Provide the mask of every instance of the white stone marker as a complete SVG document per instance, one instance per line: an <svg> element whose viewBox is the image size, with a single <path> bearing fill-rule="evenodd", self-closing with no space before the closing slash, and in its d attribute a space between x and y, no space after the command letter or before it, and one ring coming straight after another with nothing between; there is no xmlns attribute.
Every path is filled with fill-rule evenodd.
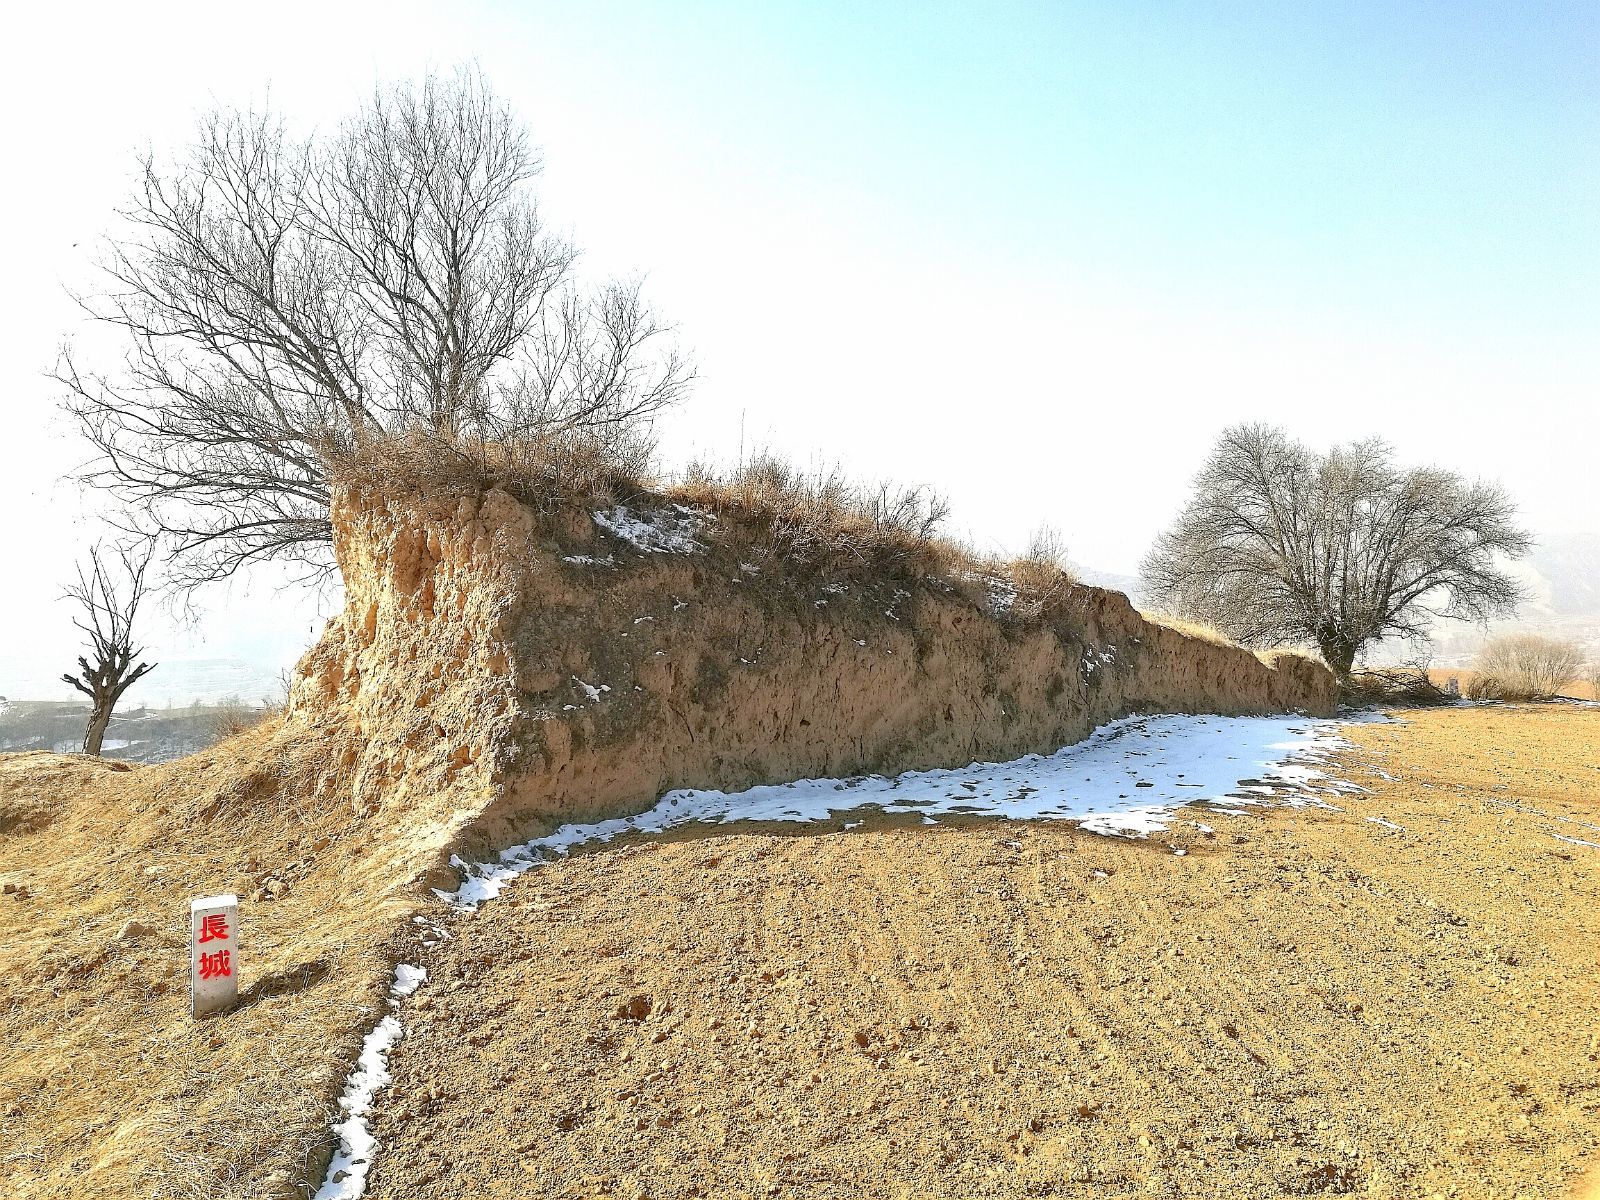
<svg viewBox="0 0 1600 1200"><path fill-rule="evenodd" d="M191 981L192 1015L197 1018L229 1008L237 999L239 967L238 936L238 900L235 894L196 899L191 902Z"/></svg>

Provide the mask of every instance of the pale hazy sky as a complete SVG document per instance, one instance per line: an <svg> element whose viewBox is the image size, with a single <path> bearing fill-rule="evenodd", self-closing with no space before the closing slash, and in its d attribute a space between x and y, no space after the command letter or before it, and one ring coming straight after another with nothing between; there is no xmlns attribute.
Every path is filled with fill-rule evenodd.
<svg viewBox="0 0 1600 1200"><path fill-rule="evenodd" d="M704 371L698 393L663 432L667 457L732 456L740 439L867 475L934 484L953 498L957 528L987 548L1018 549L1041 520L1061 529L1077 562L1126 573L1176 508L1215 431L1236 419L1273 419L1313 443L1381 432L1403 456L1503 480L1539 534L1600 529L1595 369L1600 361L1600 14L1592 4L692 4L283 3L251 5L30 5L11 14L0 88L9 176L0 197L7 280L0 298L0 390L9 420L0 447L0 504L10 517L0 598L0 694L32 695L76 653L58 591L96 527L65 475L82 456L41 373L80 321L63 288L92 285L88 258L128 185L135 148L181 143L201 108L264 98L305 124L332 124L375 82L475 58L544 146L546 211L586 249L586 270L648 273L650 297L676 321ZM309 604L260 587L215 595L198 631L151 623L151 647L170 661L211 654L286 663L314 626Z"/></svg>

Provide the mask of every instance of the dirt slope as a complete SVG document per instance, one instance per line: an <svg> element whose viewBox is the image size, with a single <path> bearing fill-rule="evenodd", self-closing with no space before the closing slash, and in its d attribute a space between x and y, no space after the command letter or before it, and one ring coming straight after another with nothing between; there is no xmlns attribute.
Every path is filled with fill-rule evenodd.
<svg viewBox="0 0 1600 1200"><path fill-rule="evenodd" d="M1113 841L1045 825L881 827L824 835L749 833L604 850L532 871L471 919L427 963L435 978L409 1006L414 1031L394 1053L395 1087L382 1099L373 1197L678 1196L1562 1196L1600 1145L1600 851L1551 836L1600 837L1600 710L1553 707L1411 712L1403 724L1354 726L1346 776L1374 789L1343 812L1291 811L1251 817L1204 816L1215 836L1186 825L1168 844Z"/></svg>
<svg viewBox="0 0 1600 1200"><path fill-rule="evenodd" d="M0 755L0 1005L0 1196L244 1197L297 1195L293 1184L325 1161L329 1111L390 972L387 942L420 900L410 882L432 848L382 838L352 809L348 780L339 783L340 737L271 724L221 748L160 768L45 754ZM223 1018L196 1023L188 1017L188 899L228 891L241 895L245 971L241 1008Z"/></svg>

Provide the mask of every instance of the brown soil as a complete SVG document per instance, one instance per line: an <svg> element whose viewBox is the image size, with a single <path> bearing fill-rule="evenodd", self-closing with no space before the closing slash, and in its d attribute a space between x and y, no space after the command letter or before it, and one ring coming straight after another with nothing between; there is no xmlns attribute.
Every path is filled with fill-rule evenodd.
<svg viewBox="0 0 1600 1200"><path fill-rule="evenodd" d="M1373 790L1339 811L1287 810L1243 818L1192 812L1216 830L1210 837L1188 824L1151 843L1108 840L1045 824L885 827L802 837L746 832L602 850L530 872L424 960L434 977L411 1003L380 1113L374 1199L469 1196L1263 1196L1354 1193L1367 1196L1560 1197L1600 1147L1600 851L1551 836L1600 837L1600 710L1551 706L1409 712L1399 724L1353 726L1346 775Z"/></svg>
<svg viewBox="0 0 1600 1200"><path fill-rule="evenodd" d="M132 768L49 754L0 755L0 912L0 1196L289 1197L326 1162L333 1105L416 912L454 849L485 848L576 813L611 816L647 808L670 786L734 787L810 774L953 764L1053 748L1126 711L1326 711L1333 702L1329 672L1293 655L1270 661L1145 624L1119 594L1069 586L1028 614L999 613L971 579L835 584L753 554L747 531L725 522L700 530L710 545L692 554L645 552L606 532L585 511L537 512L502 491L340 492L332 510L346 605L297 668L286 714L218 747L167 766ZM243 994L239 1010L203 1024L187 1017L187 900L230 890L241 895Z"/></svg>

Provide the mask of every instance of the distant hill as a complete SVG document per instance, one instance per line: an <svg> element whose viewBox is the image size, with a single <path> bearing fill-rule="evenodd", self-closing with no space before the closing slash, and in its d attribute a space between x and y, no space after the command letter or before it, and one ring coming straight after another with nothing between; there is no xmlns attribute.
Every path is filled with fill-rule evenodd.
<svg viewBox="0 0 1600 1200"><path fill-rule="evenodd" d="M1535 602L1556 616L1593 616L1600 613L1600 533L1585 533L1549 539L1536 548L1529 560L1537 575L1539 593Z"/></svg>
<svg viewBox="0 0 1600 1200"><path fill-rule="evenodd" d="M1511 631L1532 632L1574 640L1584 647L1591 659L1600 659L1600 532L1547 537L1513 570L1529 596L1513 619L1491 623L1488 627L1449 621L1437 623L1433 639L1433 662L1440 666L1468 666L1487 638ZM1403 648L1385 648L1385 654L1373 656L1374 662L1404 658Z"/></svg>

